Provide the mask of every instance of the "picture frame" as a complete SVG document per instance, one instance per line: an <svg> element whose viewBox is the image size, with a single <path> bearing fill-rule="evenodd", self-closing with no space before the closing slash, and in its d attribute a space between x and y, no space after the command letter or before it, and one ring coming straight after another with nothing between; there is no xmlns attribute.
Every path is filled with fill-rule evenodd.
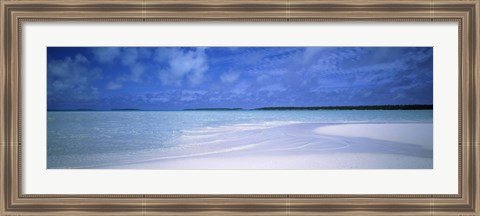
<svg viewBox="0 0 480 216"><path fill-rule="evenodd" d="M412 1L379 1L375 0L357 1L325 1L315 0L283 1L265 0L257 1L217 0L194 1L190 0L172 1L150 1L108 0L100 1L82 0L61 2L48 0L28 1L5 0L0 2L0 37L2 42L0 46L0 97L2 104L0 115L0 162L0 215L63 215L67 214L90 215L208 215L216 214L229 215L354 215L362 214L375 215L475 215L479 213L479 196L478 152L479 135L477 126L480 122L480 108L479 104L480 98L478 71L480 46L478 33L480 0ZM453 21L459 24L459 122L459 169L458 194L287 194L102 194L22 194L22 183L22 24L26 22L59 22L57 21L78 22L220 22L224 21L243 22L354 22L362 21L379 22L430 22Z"/></svg>

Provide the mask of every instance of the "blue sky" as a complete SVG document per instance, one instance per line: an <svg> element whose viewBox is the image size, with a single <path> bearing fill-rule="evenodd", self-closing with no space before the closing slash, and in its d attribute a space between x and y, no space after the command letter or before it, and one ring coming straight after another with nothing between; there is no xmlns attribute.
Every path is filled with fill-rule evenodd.
<svg viewBox="0 0 480 216"><path fill-rule="evenodd" d="M129 108L152 110L171 110L193 108L252 108L274 106L324 106L406 104L433 104L433 48L429 47L172 47L168 48L154 47L48 47L47 52L47 92L48 109L99 109L103 110Z"/></svg>

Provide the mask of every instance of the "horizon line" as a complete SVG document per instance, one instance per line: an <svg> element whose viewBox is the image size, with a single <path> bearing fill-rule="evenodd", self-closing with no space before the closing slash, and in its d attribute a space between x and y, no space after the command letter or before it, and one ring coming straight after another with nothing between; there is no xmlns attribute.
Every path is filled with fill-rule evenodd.
<svg viewBox="0 0 480 216"><path fill-rule="evenodd" d="M100 109L85 108L71 109L47 109L47 111L196 111L209 110L213 111L215 110L219 111L221 110L230 111L241 110L245 111L252 110L252 111L257 110L314 110L331 109L329 110L342 109L348 110L359 109L376 108L376 110L380 109L393 110L400 108L415 109L421 109L425 110L429 109L433 109L433 104L410 104L392 105L387 104L383 105L356 105L334 106L273 106L267 107L247 108L243 108L235 107L231 108L225 107L217 107L195 108L171 109L150 109L128 108L122 108Z"/></svg>

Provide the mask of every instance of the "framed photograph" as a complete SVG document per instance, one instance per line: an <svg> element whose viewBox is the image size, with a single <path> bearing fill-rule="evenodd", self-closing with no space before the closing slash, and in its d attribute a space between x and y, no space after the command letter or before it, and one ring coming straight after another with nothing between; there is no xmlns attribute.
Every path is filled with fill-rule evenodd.
<svg viewBox="0 0 480 216"><path fill-rule="evenodd" d="M479 114L478 65L478 18L479 1L295 1L108 1L96 2L85 0L63 2L39 0L35 1L2 1L0 13L1 62L0 162L0 214L5 215L260 215L406 215L478 215L478 132Z"/></svg>
<svg viewBox="0 0 480 216"><path fill-rule="evenodd" d="M47 169L164 169L168 170L191 169L195 170L224 169L278 169L307 170L330 169L433 169L433 47L47 47Z"/></svg>

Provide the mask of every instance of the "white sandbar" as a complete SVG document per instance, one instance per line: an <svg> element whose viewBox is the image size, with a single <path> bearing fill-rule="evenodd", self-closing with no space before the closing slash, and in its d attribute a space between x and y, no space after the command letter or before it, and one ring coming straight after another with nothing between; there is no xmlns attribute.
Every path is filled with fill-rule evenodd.
<svg viewBox="0 0 480 216"><path fill-rule="evenodd" d="M144 162L131 163L125 162L121 165L104 166L99 168L118 169L168 169L172 170L199 169L314 169L433 169L433 125L429 123L362 123L340 124L304 123L291 122L286 124L234 125L230 127L214 128L185 132L180 141L179 147L168 151L154 152L149 153Z"/></svg>

